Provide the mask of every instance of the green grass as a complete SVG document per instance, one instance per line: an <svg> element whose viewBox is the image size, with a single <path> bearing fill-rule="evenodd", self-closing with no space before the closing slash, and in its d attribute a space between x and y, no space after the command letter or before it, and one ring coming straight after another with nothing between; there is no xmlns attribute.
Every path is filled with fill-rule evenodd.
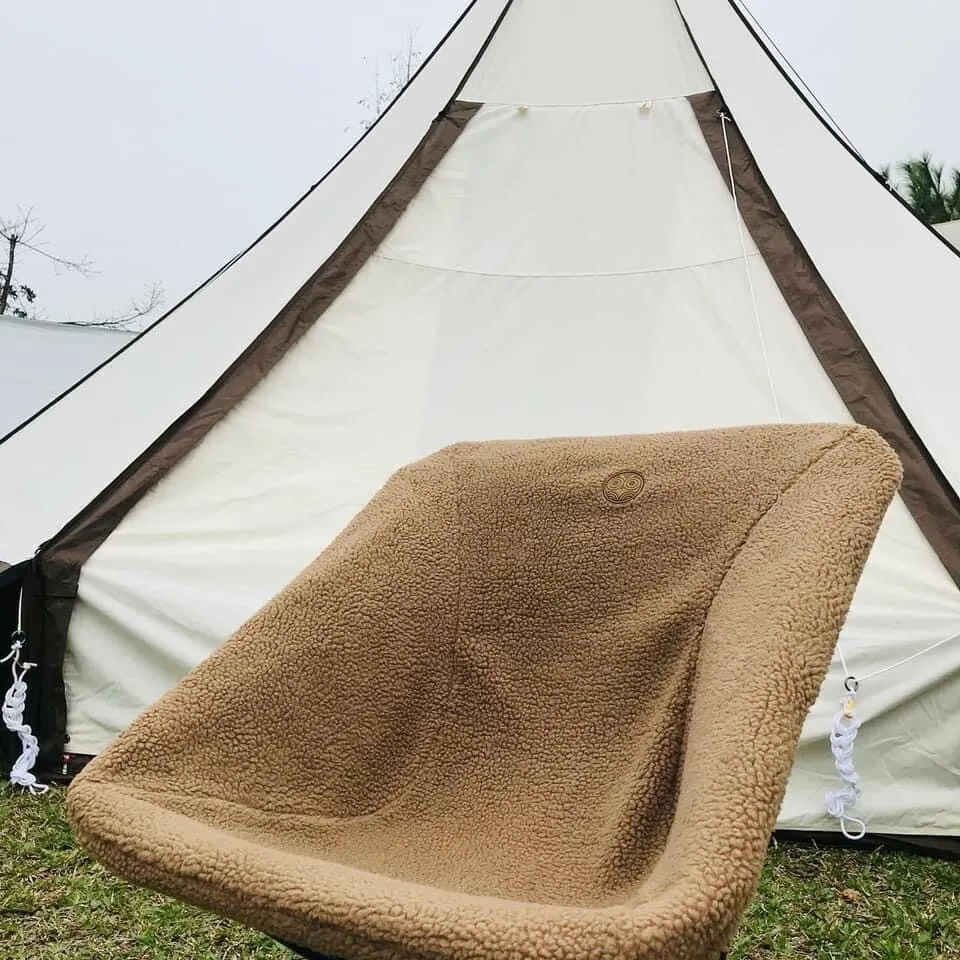
<svg viewBox="0 0 960 960"><path fill-rule="evenodd" d="M289 960L290 954L257 933L112 878L77 848L66 822L63 791L34 799L0 786L0 956L5 960L242 960ZM783 846L770 853L759 893L746 918L732 955L737 960L763 960L792 957L807 960L918 960L960 958L960 864L889 854L868 854Z"/></svg>

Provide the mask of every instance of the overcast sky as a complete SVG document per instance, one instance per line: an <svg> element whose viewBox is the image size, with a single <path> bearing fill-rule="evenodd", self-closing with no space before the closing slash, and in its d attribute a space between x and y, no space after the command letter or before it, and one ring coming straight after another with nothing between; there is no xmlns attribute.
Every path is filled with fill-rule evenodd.
<svg viewBox="0 0 960 960"><path fill-rule="evenodd" d="M389 59L413 34L419 47L428 52L465 6L466 0L270 0L167 0L162 4L133 3L128 0L48 0L0 4L0 61L3 65L6 112L0 157L0 217L32 205L53 252L94 261L98 274L89 278L56 271L39 258L24 259L20 278L36 287L44 318L85 320L93 314L119 311L153 282L163 283L170 305L250 241L313 183L356 137L365 112L357 102L372 91L375 63L389 73ZM945 0L749 0L758 19L867 159L877 164L927 149L949 164L960 166L960 130L956 102L956 57L960 35L960 2Z"/></svg>

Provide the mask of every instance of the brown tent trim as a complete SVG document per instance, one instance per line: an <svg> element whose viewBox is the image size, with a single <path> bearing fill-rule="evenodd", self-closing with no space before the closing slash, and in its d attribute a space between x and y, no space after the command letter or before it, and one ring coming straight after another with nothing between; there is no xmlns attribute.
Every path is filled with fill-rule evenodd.
<svg viewBox="0 0 960 960"><path fill-rule="evenodd" d="M883 851L890 853L901 853L934 859L960 862L960 837L941 835L898 835L869 833L861 840L849 840L840 832L793 830L777 830L774 835L776 842L798 845L829 846L867 852Z"/></svg>
<svg viewBox="0 0 960 960"><path fill-rule="evenodd" d="M727 122L727 134L739 207L745 224L811 346L855 421L878 431L894 448L905 466L901 497L953 580L960 586L960 500L917 434L845 312L828 287L780 207L734 122ZM720 112L726 109L716 90L688 97L712 156L729 188L729 170Z"/></svg>
<svg viewBox="0 0 960 960"><path fill-rule="evenodd" d="M437 118L402 168L332 255L209 390L111 484L40 551L36 568L39 591L37 615L42 626L31 631L31 657L40 664L31 691L31 717L40 742L39 769L50 772L59 768L65 742L66 702L62 671L67 631L82 566L144 495L173 468L269 373L340 295L391 230L481 105L454 100Z"/></svg>

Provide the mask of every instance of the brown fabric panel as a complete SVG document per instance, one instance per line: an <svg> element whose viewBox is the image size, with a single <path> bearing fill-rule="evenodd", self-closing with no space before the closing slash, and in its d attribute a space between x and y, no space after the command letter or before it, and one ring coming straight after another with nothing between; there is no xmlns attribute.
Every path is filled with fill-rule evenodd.
<svg viewBox="0 0 960 960"><path fill-rule="evenodd" d="M727 133L739 206L745 223L778 286L810 344L855 421L878 431L896 451L904 465L905 475L901 494L908 508L954 581L960 586L960 500L915 431L847 315L816 268L763 177L735 123L727 123ZM725 182L729 185L728 162L719 110L726 109L718 92L713 91L688 97L709 148Z"/></svg>
<svg viewBox="0 0 960 960"><path fill-rule="evenodd" d="M311 327L343 291L394 226L481 104L456 100L438 116L410 158L339 247L201 399L183 415L124 472L46 546L40 556L45 608L42 663L37 675L43 709L39 718L42 758L58 763L66 708L61 670L66 634L81 567L145 493L184 458L271 370Z"/></svg>

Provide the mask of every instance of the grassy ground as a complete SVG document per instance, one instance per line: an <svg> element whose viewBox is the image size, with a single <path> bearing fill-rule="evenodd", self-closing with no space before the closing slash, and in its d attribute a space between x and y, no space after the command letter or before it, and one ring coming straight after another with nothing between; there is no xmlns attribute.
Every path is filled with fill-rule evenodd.
<svg viewBox="0 0 960 960"><path fill-rule="evenodd" d="M0 956L5 960L242 960L289 960L291 955L265 938L240 927L110 877L76 848L65 819L62 791L37 799L15 794L0 786ZM745 921L732 956L738 960L792 957L807 960L943 960L960 957L960 865L889 854L863 854L783 846L770 852L759 893Z"/></svg>

